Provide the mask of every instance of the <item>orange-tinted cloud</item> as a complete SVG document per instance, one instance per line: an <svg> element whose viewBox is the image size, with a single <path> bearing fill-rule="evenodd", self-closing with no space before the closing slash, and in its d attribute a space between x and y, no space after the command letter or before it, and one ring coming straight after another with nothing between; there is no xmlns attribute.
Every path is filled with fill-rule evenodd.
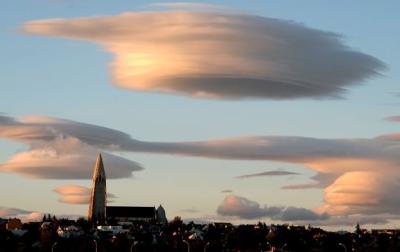
<svg viewBox="0 0 400 252"><path fill-rule="evenodd" d="M265 99L288 99L308 97L316 98L341 96L349 87L379 73L384 68L384 64L374 57L362 53L348 47L344 44L340 35L311 28L291 21L241 14L211 12L179 11L163 11L159 12L131 12L113 16L61 19L36 20L25 23L22 28L25 33L91 41L99 44L114 55L114 61L110 64L114 86L142 91L178 94L201 98L232 99L252 98Z"/></svg>
<svg viewBox="0 0 400 252"><path fill-rule="evenodd" d="M77 185L63 185L65 186L61 186L54 189L54 192L59 193L60 197L59 201L63 203L74 204L89 204L90 200L91 193L91 189L83 186ZM107 201L110 202L110 200L108 200L116 197L112 194L107 192Z"/></svg>
<svg viewBox="0 0 400 252"><path fill-rule="evenodd" d="M88 204L90 200L90 196L91 192L90 188L84 187L85 186L73 185L64 185L66 186L57 187L57 188L53 190L60 195L60 197L59 201L63 203L76 204Z"/></svg>
<svg viewBox="0 0 400 252"><path fill-rule="evenodd" d="M398 214L399 210L399 203L397 199L397 192L400 187L400 176L399 172L395 172L382 169L381 170L369 171L355 171L345 173L336 179L332 184L325 188L324 200L325 204L320 210L325 212L325 211L335 215L339 215L363 213L372 214Z"/></svg>

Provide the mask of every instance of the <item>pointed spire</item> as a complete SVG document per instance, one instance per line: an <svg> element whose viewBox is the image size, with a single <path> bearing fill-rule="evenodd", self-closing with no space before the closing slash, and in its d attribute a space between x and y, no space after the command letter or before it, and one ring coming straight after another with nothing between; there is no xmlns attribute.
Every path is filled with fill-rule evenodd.
<svg viewBox="0 0 400 252"><path fill-rule="evenodd" d="M96 161L93 174L93 182L90 203L88 217L88 221L101 221L101 222L105 221L106 215L106 177L102 158L101 154L99 154Z"/></svg>
<svg viewBox="0 0 400 252"><path fill-rule="evenodd" d="M97 157L94 171L93 176L93 181L100 179L101 181L101 179L105 180L106 178L103 162L101 153L99 153Z"/></svg>
<svg viewBox="0 0 400 252"><path fill-rule="evenodd" d="M96 160L96 166L100 166L99 165L103 166L103 162L101 153L99 153Z"/></svg>

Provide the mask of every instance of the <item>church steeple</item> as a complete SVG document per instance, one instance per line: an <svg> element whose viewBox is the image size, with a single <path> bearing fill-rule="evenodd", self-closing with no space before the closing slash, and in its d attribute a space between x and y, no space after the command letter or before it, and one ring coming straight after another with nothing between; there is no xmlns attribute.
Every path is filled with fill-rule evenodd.
<svg viewBox="0 0 400 252"><path fill-rule="evenodd" d="M93 181L101 181L106 180L106 177L103 163L102 156L100 153L97 158L93 175Z"/></svg>
<svg viewBox="0 0 400 252"><path fill-rule="evenodd" d="M102 157L100 153L97 158L96 163L94 168L93 177L92 183L93 183L90 201L88 216L88 221L100 222L104 222L106 218L106 177Z"/></svg>

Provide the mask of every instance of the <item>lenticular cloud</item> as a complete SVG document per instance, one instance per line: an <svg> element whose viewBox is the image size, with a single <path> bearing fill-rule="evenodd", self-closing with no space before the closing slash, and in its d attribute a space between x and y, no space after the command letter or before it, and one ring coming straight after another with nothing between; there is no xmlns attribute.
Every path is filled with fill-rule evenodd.
<svg viewBox="0 0 400 252"><path fill-rule="evenodd" d="M354 50L344 44L341 37L337 34L310 28L290 21L249 15L211 12L177 11L165 11L161 12L133 12L112 16L68 19L58 19L38 20L25 23L22 30L26 33L91 41L100 45L115 56L111 66L114 86L142 91L170 93L202 98L227 99L241 99L245 98L272 99L339 97L351 86L379 73L384 67L383 63L371 56Z"/></svg>
<svg viewBox="0 0 400 252"><path fill-rule="evenodd" d="M294 136L264 136L242 137L193 142L152 142L136 140L124 132L95 125L61 119L46 117L32 117L16 118L3 115L0 119L0 137L24 143L29 149L18 152L0 166L0 172L14 173L33 178L67 179L90 178L97 153L102 151L107 168L107 178L119 178L130 177L132 173L141 169L137 163L112 154L116 151L133 153L137 152L192 156L208 158L239 160L265 160L303 165L317 173L312 179L316 181L306 184L285 185L284 189L324 188L324 204L314 213L338 216L362 214L394 216L399 219L400 207L398 193L400 186L400 134L393 134L361 139L323 139ZM256 218L265 216L265 209L251 202L231 198L234 208L221 208L223 215ZM245 175L244 177L280 175L296 175L285 171L272 171L262 173ZM62 202L84 202L83 198L77 201L76 194L63 194L74 196ZM298 208L294 213L305 216L312 216L310 212ZM234 211L238 209L246 209L243 213ZM291 208L285 214L293 213ZM291 219L286 214L282 218Z"/></svg>
<svg viewBox="0 0 400 252"><path fill-rule="evenodd" d="M90 188L78 185L66 185L55 188L53 191L59 194L59 202L63 203L72 204L89 204L90 202L90 198L91 190ZM107 202L113 202L108 199L111 199L116 198L115 195L111 194L112 193L107 193Z"/></svg>
<svg viewBox="0 0 400 252"><path fill-rule="evenodd" d="M111 141L116 141L122 143L131 137L121 132L105 128L92 125L54 118L44 117L36 117L14 118L0 115L0 137L6 138L26 144L29 148L17 153L4 163L0 165L0 172L16 173L30 178L61 179L91 179L96 157L101 151L105 159L105 165L111 168L106 170L107 178L124 178L132 176L133 172L143 169L138 163L110 153L106 152L103 145L107 145L108 149L112 150Z"/></svg>

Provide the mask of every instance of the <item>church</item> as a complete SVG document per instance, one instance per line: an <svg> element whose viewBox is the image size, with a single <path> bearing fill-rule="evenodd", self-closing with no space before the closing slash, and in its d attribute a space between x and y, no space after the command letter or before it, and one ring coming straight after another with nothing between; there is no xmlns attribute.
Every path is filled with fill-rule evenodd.
<svg viewBox="0 0 400 252"><path fill-rule="evenodd" d="M101 154L99 154L97 158L93 173L92 186L88 216L88 220L94 223L105 223L109 220L143 222L166 224L167 222L166 214L164 209L161 205L156 209L155 207L131 206L107 206L106 175Z"/></svg>

